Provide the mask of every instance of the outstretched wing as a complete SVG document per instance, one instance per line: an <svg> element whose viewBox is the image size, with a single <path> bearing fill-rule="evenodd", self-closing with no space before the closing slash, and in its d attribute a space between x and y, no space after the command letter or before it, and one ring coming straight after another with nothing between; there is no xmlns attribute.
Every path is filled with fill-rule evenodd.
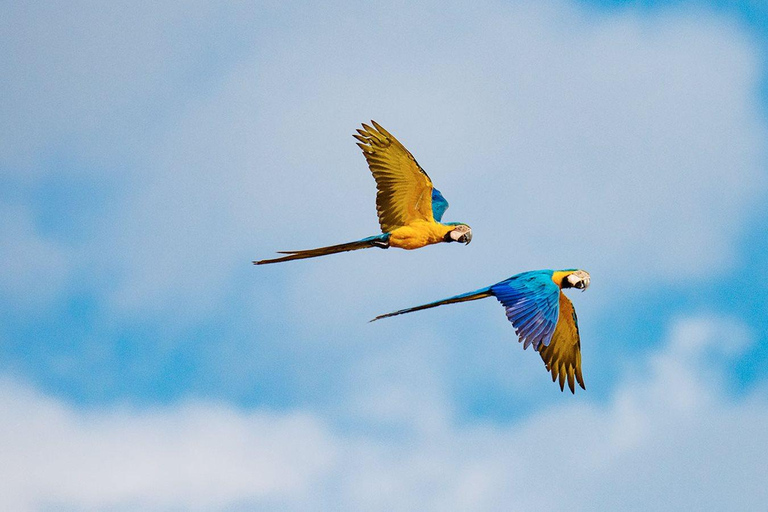
<svg viewBox="0 0 768 512"><path fill-rule="evenodd" d="M531 344L537 351L542 346L547 346L552 338L558 318L560 289L552 280L552 270L526 272L516 275L491 287L493 293L506 309L507 318L514 326L520 342L524 343L524 350Z"/></svg>
<svg viewBox="0 0 768 512"><path fill-rule="evenodd" d="M416 220L433 221L432 200L432 183L428 175L418 164L413 156L399 141L376 122L372 121L373 127L363 124L363 129L353 136L360 141L357 145L361 148L377 184L377 211L381 228L384 233L390 232L398 227L405 226Z"/></svg>
<svg viewBox="0 0 768 512"><path fill-rule="evenodd" d="M432 209L434 220L437 222L441 222L443 214L449 206L448 202L443 196L439 190L433 187L432 192Z"/></svg>
<svg viewBox="0 0 768 512"><path fill-rule="evenodd" d="M564 383L567 377L568 387L574 394L574 378L583 389L585 389L581 368L580 340L577 317L572 302L561 292L559 301L560 315L551 341L548 346L540 346L539 352L546 366L547 370L551 372L553 382L559 378L559 385L563 391Z"/></svg>

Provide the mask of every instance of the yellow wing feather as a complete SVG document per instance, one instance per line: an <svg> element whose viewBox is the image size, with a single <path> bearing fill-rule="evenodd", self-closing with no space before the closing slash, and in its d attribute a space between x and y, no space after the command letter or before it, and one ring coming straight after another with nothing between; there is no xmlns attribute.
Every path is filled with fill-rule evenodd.
<svg viewBox="0 0 768 512"><path fill-rule="evenodd" d="M360 141L358 145L362 150L371 171L377 184L377 211L381 228L385 234L399 227L408 225L417 220L434 222L432 210L432 183L429 177L416 161L412 154L393 136L377 123L372 121L373 127L363 124L363 129L353 136Z"/></svg>
<svg viewBox="0 0 768 512"><path fill-rule="evenodd" d="M569 387L573 394L575 388L574 380L578 382L581 387L585 389L581 368L580 340L577 319L574 308L570 300L560 291L558 322L549 345L540 347L539 352L546 366L547 370L551 372L553 382L558 379L562 391L566 379Z"/></svg>

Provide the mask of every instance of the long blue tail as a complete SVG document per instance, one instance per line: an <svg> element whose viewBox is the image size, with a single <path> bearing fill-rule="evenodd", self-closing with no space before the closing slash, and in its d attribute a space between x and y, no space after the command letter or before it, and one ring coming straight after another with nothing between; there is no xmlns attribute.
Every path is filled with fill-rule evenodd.
<svg viewBox="0 0 768 512"><path fill-rule="evenodd" d="M386 233L384 234L371 236L358 241L307 250L293 251L277 251L281 254L286 254L286 256L272 259L253 261L253 264L258 265L301 259L310 258L331 254L373 247L388 248L390 235Z"/></svg>
<svg viewBox="0 0 768 512"><path fill-rule="evenodd" d="M446 304L450 304L476 300L492 296L493 296L490 286L479 290L454 296L453 297L422 305L396 311L378 316L371 320L370 322L389 317L435 307Z"/></svg>

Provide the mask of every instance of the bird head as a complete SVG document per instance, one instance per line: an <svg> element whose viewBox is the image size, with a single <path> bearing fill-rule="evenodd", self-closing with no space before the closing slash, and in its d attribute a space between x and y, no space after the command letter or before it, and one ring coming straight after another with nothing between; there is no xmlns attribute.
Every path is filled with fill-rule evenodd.
<svg viewBox="0 0 768 512"><path fill-rule="evenodd" d="M576 270L565 276L562 282L562 288L574 288L579 289L583 291L589 286L590 282L590 276L588 272L581 270Z"/></svg>
<svg viewBox="0 0 768 512"><path fill-rule="evenodd" d="M468 244L472 241L472 234L471 229L468 225L464 224L457 224L453 226L453 229L446 234L445 239L446 242L458 242Z"/></svg>

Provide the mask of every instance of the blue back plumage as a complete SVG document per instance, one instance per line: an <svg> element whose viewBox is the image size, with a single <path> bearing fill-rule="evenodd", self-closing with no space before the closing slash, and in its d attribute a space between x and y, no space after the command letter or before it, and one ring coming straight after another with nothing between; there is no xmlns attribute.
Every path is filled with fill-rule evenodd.
<svg viewBox="0 0 768 512"><path fill-rule="evenodd" d="M360 240L358 241L363 242L370 242L377 241L385 243L389 240L390 234L391 233L382 233L384 234L380 234L367 237Z"/></svg>
<svg viewBox="0 0 768 512"><path fill-rule="evenodd" d="M506 280L491 286L491 291L505 308L507 317L515 328L520 341L524 344L524 349L533 344L535 350L539 349L540 345L548 346L550 342L558 320L559 310L559 299L560 289L552 280L553 270L538 270L518 274Z"/></svg>
<svg viewBox="0 0 768 512"><path fill-rule="evenodd" d="M440 222L444 213L449 205L446 199L442 195L439 190L433 187L432 192L432 207L434 220L437 222Z"/></svg>

